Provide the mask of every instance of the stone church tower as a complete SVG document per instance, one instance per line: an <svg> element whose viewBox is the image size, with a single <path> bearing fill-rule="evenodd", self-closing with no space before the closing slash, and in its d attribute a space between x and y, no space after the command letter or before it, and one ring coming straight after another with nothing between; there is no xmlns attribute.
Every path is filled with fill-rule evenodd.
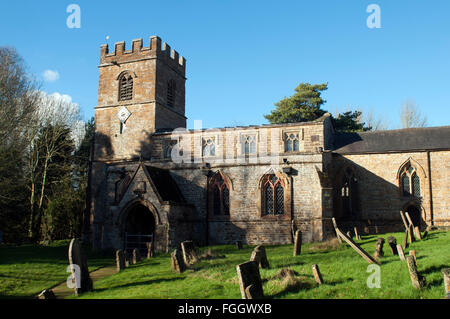
<svg viewBox="0 0 450 319"><path fill-rule="evenodd" d="M131 50L125 50L125 42L119 42L115 44L115 53L109 53L108 45L101 46L101 53L99 69L99 80L98 103L95 112L96 133L95 160L127 160L135 158L150 158L149 137L155 131L186 127L185 106L185 74L186 60L173 50L157 36L151 36L149 47L143 47L142 39L133 40Z"/></svg>

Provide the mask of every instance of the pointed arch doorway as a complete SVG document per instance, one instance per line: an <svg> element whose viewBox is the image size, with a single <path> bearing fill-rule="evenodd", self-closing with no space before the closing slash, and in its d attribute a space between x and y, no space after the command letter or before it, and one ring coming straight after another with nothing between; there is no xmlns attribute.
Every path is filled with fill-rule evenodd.
<svg viewBox="0 0 450 319"><path fill-rule="evenodd" d="M154 242L155 225L156 227L155 219L153 214L148 207L139 202L137 202L128 209L125 216L124 225L124 250L131 251L136 248L140 250L141 253L145 253L147 249L146 242Z"/></svg>

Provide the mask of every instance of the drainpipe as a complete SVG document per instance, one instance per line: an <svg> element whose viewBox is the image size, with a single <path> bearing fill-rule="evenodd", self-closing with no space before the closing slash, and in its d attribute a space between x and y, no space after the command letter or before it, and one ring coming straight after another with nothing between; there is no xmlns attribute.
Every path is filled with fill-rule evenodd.
<svg viewBox="0 0 450 319"><path fill-rule="evenodd" d="M430 151L427 151L428 170L429 194L430 198L429 202L430 206L430 219L431 225L434 225L434 221L433 202L432 183L431 168L431 164Z"/></svg>

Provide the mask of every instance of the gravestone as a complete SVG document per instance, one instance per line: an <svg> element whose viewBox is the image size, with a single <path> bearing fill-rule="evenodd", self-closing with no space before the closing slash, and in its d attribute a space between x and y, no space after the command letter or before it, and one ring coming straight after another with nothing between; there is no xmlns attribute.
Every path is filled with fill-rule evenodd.
<svg viewBox="0 0 450 319"><path fill-rule="evenodd" d="M124 251L125 267L129 267L130 263L130 255L128 251L126 250L124 250Z"/></svg>
<svg viewBox="0 0 450 319"><path fill-rule="evenodd" d="M406 259L408 266L409 271L412 284L416 289L421 289L425 286L426 282L424 277L421 276L418 272L415 257L411 255L407 257L406 258Z"/></svg>
<svg viewBox="0 0 450 319"><path fill-rule="evenodd" d="M402 246L399 244L397 244L397 250L400 260L405 261L405 258Z"/></svg>
<svg viewBox="0 0 450 319"><path fill-rule="evenodd" d="M406 229L404 239L403 245L403 249L406 249L408 246L408 241L407 243L408 239L408 233L409 233L408 229Z"/></svg>
<svg viewBox="0 0 450 319"><path fill-rule="evenodd" d="M236 242L236 247L239 251L240 250L243 248L242 243L243 242L239 240L237 241Z"/></svg>
<svg viewBox="0 0 450 319"><path fill-rule="evenodd" d="M397 248L397 241L395 237L391 236L390 235L387 239L389 246L393 255L398 255Z"/></svg>
<svg viewBox="0 0 450 319"><path fill-rule="evenodd" d="M349 238L353 238L352 237L351 231L349 231L346 233Z"/></svg>
<svg viewBox="0 0 450 319"><path fill-rule="evenodd" d="M416 259L416 254L415 250L410 250L409 252L409 256L413 256L415 261Z"/></svg>
<svg viewBox="0 0 450 319"><path fill-rule="evenodd" d="M125 268L125 255L123 250L117 250L116 253L116 266L117 272L119 272L123 269Z"/></svg>
<svg viewBox="0 0 450 319"><path fill-rule="evenodd" d="M323 280L320 272L319 267L317 264L313 264L312 267L313 272L316 283L321 284L323 284Z"/></svg>
<svg viewBox="0 0 450 319"><path fill-rule="evenodd" d="M146 243L147 251L147 259L151 258L152 256L153 258L153 242L148 242Z"/></svg>
<svg viewBox="0 0 450 319"><path fill-rule="evenodd" d="M293 256L295 256L300 255L301 251L302 241L302 234L300 230L298 230L295 232L294 245L294 249Z"/></svg>
<svg viewBox="0 0 450 319"><path fill-rule="evenodd" d="M45 289L36 297L39 299L56 299L56 297L54 293L51 289Z"/></svg>
<svg viewBox="0 0 450 319"><path fill-rule="evenodd" d="M343 233L337 228L335 229L338 236L339 237L352 247L356 252L368 262L370 263L374 263L378 264L378 262L365 251L357 244L350 238Z"/></svg>
<svg viewBox="0 0 450 319"><path fill-rule="evenodd" d="M297 231L297 227L294 220L291 220L291 238L293 243L295 239L295 232Z"/></svg>
<svg viewBox="0 0 450 319"><path fill-rule="evenodd" d="M198 261L198 257L196 252L195 249L193 241L185 241L181 243L181 246L184 262L187 266L188 265L196 263Z"/></svg>
<svg viewBox="0 0 450 319"><path fill-rule="evenodd" d="M419 240L423 239L422 238L419 227L417 226L415 226L414 229L414 233L417 239Z"/></svg>
<svg viewBox="0 0 450 319"><path fill-rule="evenodd" d="M384 238L378 238L378 239L376 243L376 251L374 256L375 258L379 258L384 256L383 247L385 240Z"/></svg>
<svg viewBox="0 0 450 319"><path fill-rule="evenodd" d="M413 227L410 223L408 230L408 235L409 243L411 243L415 242L414 231Z"/></svg>
<svg viewBox="0 0 450 319"><path fill-rule="evenodd" d="M403 211L400 211L401 218L405 227L406 231L408 229L408 225L405 215Z"/></svg>
<svg viewBox="0 0 450 319"><path fill-rule="evenodd" d="M447 299L450 299L450 268L445 268L441 270L443 271L442 272L444 277L444 284L446 296Z"/></svg>
<svg viewBox="0 0 450 319"><path fill-rule="evenodd" d="M78 238L73 238L70 243L68 253L70 267L72 275L73 282L76 283L74 287L75 295L85 292L93 290L93 286L92 281L90 277L86 258L82 250L81 244ZM74 267L73 265L77 265L79 267ZM79 278L79 280L76 279Z"/></svg>
<svg viewBox="0 0 450 319"><path fill-rule="evenodd" d="M259 299L264 297L261 279L258 264L254 261L250 261L243 263L236 266L239 283L242 299ZM252 286L249 288L247 287Z"/></svg>
<svg viewBox="0 0 450 319"><path fill-rule="evenodd" d="M338 232L338 229L336 221L334 217L332 219L333 226L335 230L337 238L339 243L342 244L342 240Z"/></svg>
<svg viewBox="0 0 450 319"><path fill-rule="evenodd" d="M254 249L251 256L250 261L254 261L258 264L257 265L263 268L270 268L266 253L265 247L261 245L259 245L254 248Z"/></svg>
<svg viewBox="0 0 450 319"><path fill-rule="evenodd" d="M132 260L133 264L135 264L140 261L141 261L141 256L139 250L140 249L135 248L133 249L133 253Z"/></svg>
<svg viewBox="0 0 450 319"><path fill-rule="evenodd" d="M177 271L175 272L181 273L186 270L186 266L184 262L183 255L183 254L179 248L177 249L175 249L170 255L172 263L172 270Z"/></svg>

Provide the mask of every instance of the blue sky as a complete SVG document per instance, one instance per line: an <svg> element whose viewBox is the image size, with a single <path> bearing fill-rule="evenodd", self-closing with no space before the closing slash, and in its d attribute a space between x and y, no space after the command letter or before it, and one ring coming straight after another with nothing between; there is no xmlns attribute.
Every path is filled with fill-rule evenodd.
<svg viewBox="0 0 450 319"><path fill-rule="evenodd" d="M450 111L450 1L393 0L387 1L323 1L211 1L110 1L16 1L0 2L0 45L8 45L16 47L36 77L42 80L44 70L58 71L59 78L52 82L43 82L42 89L49 93L57 92L71 96L73 101L80 104L85 120L93 116L97 98L99 52L107 34L109 45L125 39L128 49L132 39L143 38L146 47L151 35L158 35L187 59L186 108L188 127L193 128L193 120L202 120L204 128L268 123L262 116L274 108L273 104L286 96L292 95L295 87L301 82L319 83L328 82L330 87L323 95L327 102L322 108L332 111L359 108L389 120L391 129L399 126L399 110L403 101L414 100L423 114L427 115L430 126L449 125ZM73 2L81 7L81 29L68 29L66 8ZM368 4L378 4L381 9L381 29L369 29L366 24Z"/></svg>

